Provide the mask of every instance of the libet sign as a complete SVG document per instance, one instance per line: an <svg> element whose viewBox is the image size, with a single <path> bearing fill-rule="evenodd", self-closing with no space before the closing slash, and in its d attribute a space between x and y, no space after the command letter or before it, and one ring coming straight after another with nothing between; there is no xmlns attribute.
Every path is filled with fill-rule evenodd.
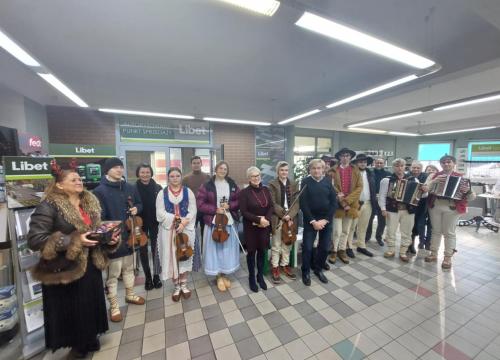
<svg viewBox="0 0 500 360"><path fill-rule="evenodd" d="M49 146L49 152L51 156L60 157L111 157L116 156L115 146L110 145L81 144L62 144L51 143Z"/></svg>
<svg viewBox="0 0 500 360"><path fill-rule="evenodd" d="M193 120L192 121L172 119L155 119L153 118L143 119L136 117L128 117L124 115L119 115L119 122L120 138L122 142L142 142L155 143L178 144L210 144L210 123Z"/></svg>
<svg viewBox="0 0 500 360"><path fill-rule="evenodd" d="M45 157L10 157L8 156L3 158L5 170L5 181L29 179L40 179L51 178L51 168L50 164L53 158Z"/></svg>
<svg viewBox="0 0 500 360"><path fill-rule="evenodd" d="M469 160L474 161L500 161L500 141L486 141L482 142L469 142Z"/></svg>

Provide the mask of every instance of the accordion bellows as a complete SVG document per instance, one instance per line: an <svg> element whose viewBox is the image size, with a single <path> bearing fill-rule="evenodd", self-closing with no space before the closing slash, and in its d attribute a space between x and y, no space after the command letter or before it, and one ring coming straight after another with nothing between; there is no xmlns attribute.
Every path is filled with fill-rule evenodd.
<svg viewBox="0 0 500 360"><path fill-rule="evenodd" d="M393 197L396 201L411 205L417 206L422 196L421 183L414 181L410 181L406 179L400 179L395 182L393 190Z"/></svg>
<svg viewBox="0 0 500 360"><path fill-rule="evenodd" d="M467 192L463 192L460 190L464 187L470 190L470 183L469 179L459 176L448 175L444 181L434 181L431 186L429 190L430 193L439 197L457 200L463 200L465 197Z"/></svg>

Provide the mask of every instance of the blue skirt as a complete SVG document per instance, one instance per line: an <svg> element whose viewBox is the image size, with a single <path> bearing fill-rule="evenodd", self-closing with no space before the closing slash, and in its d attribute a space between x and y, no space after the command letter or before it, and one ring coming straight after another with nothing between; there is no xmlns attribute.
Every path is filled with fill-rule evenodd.
<svg viewBox="0 0 500 360"><path fill-rule="evenodd" d="M204 253L203 251L205 273L208 275L216 275L220 273L225 274L230 274L238 270L240 266L240 262L238 238L235 236L236 222L231 230L231 226L226 226L226 229L230 235L228 239L222 244L215 242L212 238L213 225L209 226L205 225L204 236Z"/></svg>

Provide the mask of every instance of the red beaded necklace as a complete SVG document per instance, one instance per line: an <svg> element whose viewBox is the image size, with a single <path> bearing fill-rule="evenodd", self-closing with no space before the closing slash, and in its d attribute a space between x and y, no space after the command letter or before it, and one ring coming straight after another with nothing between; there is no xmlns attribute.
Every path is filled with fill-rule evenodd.
<svg viewBox="0 0 500 360"><path fill-rule="evenodd" d="M180 187L178 191L174 191L171 187L172 186L168 186L169 191L176 197L178 197L182 191L182 186Z"/></svg>
<svg viewBox="0 0 500 360"><path fill-rule="evenodd" d="M262 191L264 198L264 202L261 201L253 189L251 189L251 191L253 195L259 204L261 208L267 208L268 204L268 200L264 191L262 189Z"/></svg>

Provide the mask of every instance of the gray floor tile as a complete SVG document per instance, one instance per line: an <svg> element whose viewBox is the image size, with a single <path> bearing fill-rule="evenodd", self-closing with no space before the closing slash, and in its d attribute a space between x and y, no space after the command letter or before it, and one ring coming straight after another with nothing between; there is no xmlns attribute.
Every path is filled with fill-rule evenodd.
<svg viewBox="0 0 500 360"><path fill-rule="evenodd" d="M391 297L396 295L399 293L394 290L384 285L383 285L376 289L389 297Z"/></svg>
<svg viewBox="0 0 500 360"><path fill-rule="evenodd" d="M122 333L121 340L121 344L124 344L132 342L143 338L144 330L144 325L140 325L125 329L124 329Z"/></svg>
<svg viewBox="0 0 500 360"><path fill-rule="evenodd" d="M279 295L270 299L270 301L275 307L278 310L282 309L289 306L290 305L289 303L283 295Z"/></svg>
<svg viewBox="0 0 500 360"><path fill-rule="evenodd" d="M230 332L234 342L238 342L249 337L253 337L253 334L250 329L246 323L242 323L231 326L229 329Z"/></svg>
<svg viewBox="0 0 500 360"><path fill-rule="evenodd" d="M247 295L243 296L242 296L235 299L234 300L238 308L238 309L242 309L248 306L253 305L253 303L249 296Z"/></svg>
<svg viewBox="0 0 500 360"><path fill-rule="evenodd" d="M240 310L242 315L246 322L247 321L248 321L258 317L262 315L255 305L253 305L244 308Z"/></svg>
<svg viewBox="0 0 500 360"><path fill-rule="evenodd" d="M297 274L298 279L297 281L293 281L287 284L294 290L297 291L305 287L305 286L301 280L301 274Z"/></svg>
<svg viewBox="0 0 500 360"><path fill-rule="evenodd" d="M355 311L343 302L341 302L332 306L332 308L344 318L349 316L355 313Z"/></svg>
<svg viewBox="0 0 500 360"><path fill-rule="evenodd" d="M281 325L286 323L287 322L285 318L278 311L274 311L274 312L267 314L263 316L266 321L270 327L270 328L274 328Z"/></svg>
<svg viewBox="0 0 500 360"><path fill-rule="evenodd" d="M243 360L250 359L259 355L263 353L257 341L254 337L251 337L240 341L236 343L236 346L240 355Z"/></svg>
<svg viewBox="0 0 500 360"><path fill-rule="evenodd" d="M222 314L219 304L213 304L202 308L202 313L205 320Z"/></svg>
<svg viewBox="0 0 500 360"><path fill-rule="evenodd" d="M379 302L376 299L369 295L365 293L362 293L354 297L358 298L357 299L367 306L371 306Z"/></svg>
<svg viewBox="0 0 500 360"><path fill-rule="evenodd" d="M347 275L342 277L342 278L350 284L353 284L359 281L360 280L351 275Z"/></svg>
<svg viewBox="0 0 500 360"><path fill-rule="evenodd" d="M191 296L188 300L183 300L182 302L183 310L184 312L188 312L197 309L199 309L201 306L197 297L195 297Z"/></svg>
<svg viewBox="0 0 500 360"><path fill-rule="evenodd" d="M224 317L221 315L217 315L217 316L206 319L205 322L209 333L211 333L227 328L227 324Z"/></svg>
<svg viewBox="0 0 500 360"><path fill-rule="evenodd" d="M383 284L376 280L371 278L369 278L364 280L363 281L363 282L371 286L371 287L376 289L377 288L383 285ZM375 275L372 276L376 276L376 274L374 273Z"/></svg>
<svg viewBox="0 0 500 360"><path fill-rule="evenodd" d="M214 352L213 351L213 349L211 341L209 336L205 335L189 341L189 345L191 356L194 357L202 355L206 353Z"/></svg>
<svg viewBox="0 0 500 360"><path fill-rule="evenodd" d="M165 329L166 331L174 329L180 327L184 327L185 325L184 315L182 314L179 314L165 318Z"/></svg>
<svg viewBox="0 0 500 360"><path fill-rule="evenodd" d="M303 317L315 312L315 309L310 305L306 302L305 301L294 305L294 307L299 313L302 317Z"/></svg>
<svg viewBox="0 0 500 360"><path fill-rule="evenodd" d="M317 297L317 295L311 290L307 287L304 288L297 291L298 296L299 294L304 300L308 300Z"/></svg>
<svg viewBox="0 0 500 360"><path fill-rule="evenodd" d="M164 307L164 300L162 296L161 298L150 300L146 302L146 312L149 311Z"/></svg>
<svg viewBox="0 0 500 360"><path fill-rule="evenodd" d="M170 330L165 333L166 341L166 348L185 342L188 339L187 334L186 327L178 327L178 328Z"/></svg>
<svg viewBox="0 0 500 360"><path fill-rule="evenodd" d="M145 355L142 356L141 360L166 360L166 354L165 349L162 349L155 352Z"/></svg>
<svg viewBox="0 0 500 360"><path fill-rule="evenodd" d="M346 291L353 296L359 295L360 294L364 292L355 286L353 285L348 285L342 288Z"/></svg>
<svg viewBox="0 0 500 360"><path fill-rule="evenodd" d="M153 309L155 310L146 311L145 316L145 321L146 323L149 322L164 318L165 316L165 311L163 305L161 308Z"/></svg>
<svg viewBox="0 0 500 360"><path fill-rule="evenodd" d="M227 300L231 300L232 298L232 297L229 291L221 292L216 288L212 290L217 301L217 303L220 303Z"/></svg>
<svg viewBox="0 0 500 360"><path fill-rule="evenodd" d="M196 357L193 357L192 360L216 360L216 356L214 352L213 351Z"/></svg>
<svg viewBox="0 0 500 360"><path fill-rule="evenodd" d="M130 360L138 358L141 358L143 338L120 346L118 352L117 359L124 360Z"/></svg>
<svg viewBox="0 0 500 360"><path fill-rule="evenodd" d="M321 316L320 312L316 312L311 314L304 317L305 320L310 324L313 329L318 330L330 324L329 323L323 316Z"/></svg>
<svg viewBox="0 0 500 360"><path fill-rule="evenodd" d="M338 303L342 302L342 300L341 300L332 294L330 293L328 293L321 296L319 297L329 305L332 306Z"/></svg>
<svg viewBox="0 0 500 360"><path fill-rule="evenodd" d="M298 338L298 336L294 329L287 323L273 329L273 331L283 345L294 340Z"/></svg>
<svg viewBox="0 0 500 360"><path fill-rule="evenodd" d="M268 289L265 293L265 294L268 299L272 299L273 298L281 295L281 294L277 289L273 287L274 288L268 288ZM270 279L269 282L271 282Z"/></svg>

